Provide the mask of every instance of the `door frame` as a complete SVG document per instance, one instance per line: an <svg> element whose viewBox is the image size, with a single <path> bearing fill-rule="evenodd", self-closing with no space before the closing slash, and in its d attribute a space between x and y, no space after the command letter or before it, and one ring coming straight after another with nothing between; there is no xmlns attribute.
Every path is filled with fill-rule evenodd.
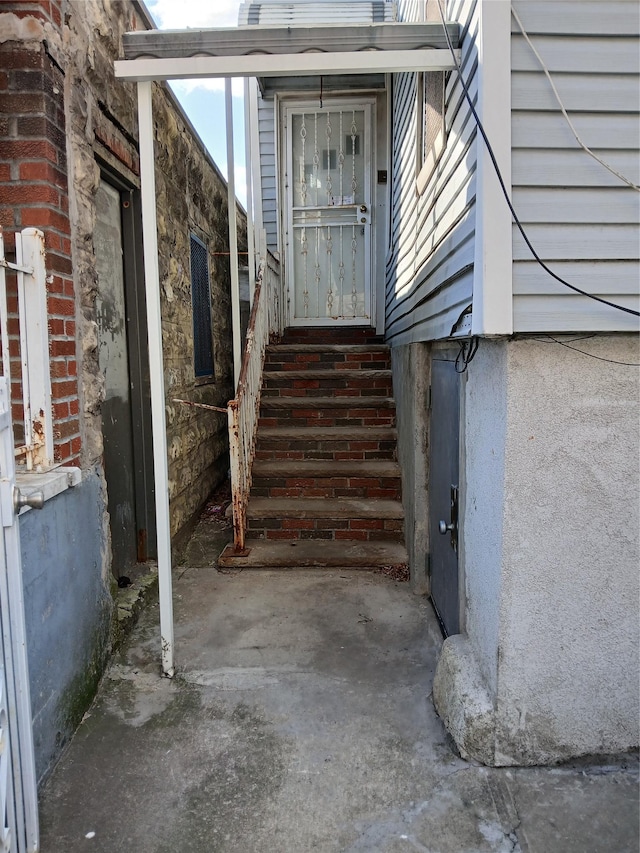
<svg viewBox="0 0 640 853"><path fill-rule="evenodd" d="M375 146L377 142L377 101L375 96L368 95L358 98L348 94L323 98L321 107L317 98L280 99L277 132L280 137L279 152L279 178L277 182L283 202L281 215L283 256L283 272L287 294L286 325L298 327L325 326L341 327L348 326L376 326L376 250L377 226L375 214L376 208L376 190L373 165L376 161ZM363 109L365 113L365 181L369 203L368 246L365 250L365 304L368 308L369 317L339 319L325 318L293 319L294 292L293 274L289 275L293 268L293 240L289 239L292 226L293 181L290 172L292 161L291 116L305 110L313 111L337 109Z"/></svg>
<svg viewBox="0 0 640 853"><path fill-rule="evenodd" d="M134 503L137 527L137 540L136 545L138 562L144 562L157 557L155 498L151 420L149 359L147 344L147 328L146 297L144 287L144 262L142 240L142 211L140 190L100 157L96 156L96 162L100 169L100 178L120 193L123 261L124 291L130 387L130 400L134 465Z"/></svg>

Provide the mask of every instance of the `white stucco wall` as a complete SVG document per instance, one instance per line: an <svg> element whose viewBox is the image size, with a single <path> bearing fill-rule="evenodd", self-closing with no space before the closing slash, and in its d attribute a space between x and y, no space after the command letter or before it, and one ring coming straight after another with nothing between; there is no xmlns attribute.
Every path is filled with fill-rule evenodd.
<svg viewBox="0 0 640 853"><path fill-rule="evenodd" d="M522 340L507 342L483 342L469 369L465 393L465 496L462 532L464 543L463 571L467 599L464 635L446 642L434 691L438 707L446 721L472 693L466 673L481 673L485 701L493 706L492 745L486 735L487 719L483 719L483 740L475 756L493 764L523 764L553 762L580 755L624 751L638 745L639 565L639 368L597 360L548 341ZM603 359L639 363L638 336L608 336L587 339L571 344ZM469 721L458 713L456 738L472 756L474 743Z"/></svg>

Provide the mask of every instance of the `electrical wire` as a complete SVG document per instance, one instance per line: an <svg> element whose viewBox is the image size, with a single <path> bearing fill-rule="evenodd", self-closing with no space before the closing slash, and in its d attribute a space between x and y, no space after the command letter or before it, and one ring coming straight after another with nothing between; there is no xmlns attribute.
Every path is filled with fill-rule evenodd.
<svg viewBox="0 0 640 853"><path fill-rule="evenodd" d="M455 360L455 367L456 373L461 374L465 373L469 365L477 353L479 345L479 339L475 336L468 340L461 341L459 352Z"/></svg>
<svg viewBox="0 0 640 853"><path fill-rule="evenodd" d="M492 147L486 132L473 103L468 87L463 77L447 28L441 0L437 0L439 13L442 20L445 37L466 99L486 147L500 185L503 194L512 215L513 220L528 248L535 260L545 271L549 275L564 286L579 294L615 309L640 318L640 312L587 292L562 278L551 269L540 257L528 236L517 214L506 187L502 174Z"/></svg>
<svg viewBox="0 0 640 853"><path fill-rule="evenodd" d="M512 5L511 6L511 13L515 20L524 38L536 57L541 67L549 82L562 113L568 124L577 142L584 151L620 180L636 191L640 193L640 187L615 169L591 150L581 139L563 104L558 91L548 69L539 53L533 44L520 19Z"/></svg>
<svg viewBox="0 0 640 853"><path fill-rule="evenodd" d="M588 352L576 347L572 346L568 343L559 340L548 334L545 338L533 338L543 343L552 342L569 349L594 359L617 365L636 367L640 367L640 362L636 363L630 363L602 357Z"/></svg>

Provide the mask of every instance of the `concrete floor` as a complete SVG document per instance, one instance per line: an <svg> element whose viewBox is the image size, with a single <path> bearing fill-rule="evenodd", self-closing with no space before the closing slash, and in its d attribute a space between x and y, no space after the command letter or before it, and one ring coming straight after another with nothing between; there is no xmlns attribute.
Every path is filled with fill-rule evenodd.
<svg viewBox="0 0 640 853"><path fill-rule="evenodd" d="M440 637L429 602L411 594L408 585L371 572L306 570L220 573L211 567L211 554L221 547L214 529L201 526L192 540L185 565L175 570L176 651L179 673L171 682L158 676L158 605L146 609L129 642L112 663L97 700L42 793L42 853L335 853L421 851L425 853L473 853L519 851L534 853L638 853L638 767L633 760L548 769L496 770L470 764L456 756L429 697Z"/></svg>

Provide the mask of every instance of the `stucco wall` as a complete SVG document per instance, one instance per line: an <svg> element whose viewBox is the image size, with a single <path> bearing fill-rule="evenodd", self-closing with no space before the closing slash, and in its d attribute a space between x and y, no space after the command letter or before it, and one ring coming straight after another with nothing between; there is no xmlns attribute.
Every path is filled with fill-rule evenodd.
<svg viewBox="0 0 640 853"><path fill-rule="evenodd" d="M466 497L462 525L465 547L463 568L467 598L465 636L446 640L434 687L437 707L466 753L492 764L525 764L555 762L581 755L622 751L638 746L639 563L638 527L639 389L637 368L609 361L638 364L640 357L636 336L600 336L571 344L605 361L574 352L548 339L483 343L469 368L465 399ZM467 719L455 709L466 705L472 712ZM473 703L482 710L474 717Z"/></svg>
<svg viewBox="0 0 640 853"><path fill-rule="evenodd" d="M523 341L508 345L508 395L502 592L501 596L497 758L502 761L545 755L608 752L638 744L638 655L639 647L638 616L640 552L638 542L638 460L640 456L637 368L592 359L552 343ZM610 337L581 341L573 345L606 359L637 364L640 360L637 337Z"/></svg>
<svg viewBox="0 0 640 853"><path fill-rule="evenodd" d="M99 473L85 470L82 483L47 501L42 511L28 511L20 519L26 626L37 778L41 780L52 767L62 748L72 735L93 697L109 651L111 615L111 593L101 570L105 557L105 539L101 527L104 514L104 490Z"/></svg>
<svg viewBox="0 0 640 853"><path fill-rule="evenodd" d="M428 452L428 391L430 379L429 347L423 343L391 348L392 364L393 390L396 408L398 439L398 458L402 473L402 497L405 516L404 524L406 545L409 557L411 583L414 593L426 594L429 590L426 564L428 547L427 467Z"/></svg>

